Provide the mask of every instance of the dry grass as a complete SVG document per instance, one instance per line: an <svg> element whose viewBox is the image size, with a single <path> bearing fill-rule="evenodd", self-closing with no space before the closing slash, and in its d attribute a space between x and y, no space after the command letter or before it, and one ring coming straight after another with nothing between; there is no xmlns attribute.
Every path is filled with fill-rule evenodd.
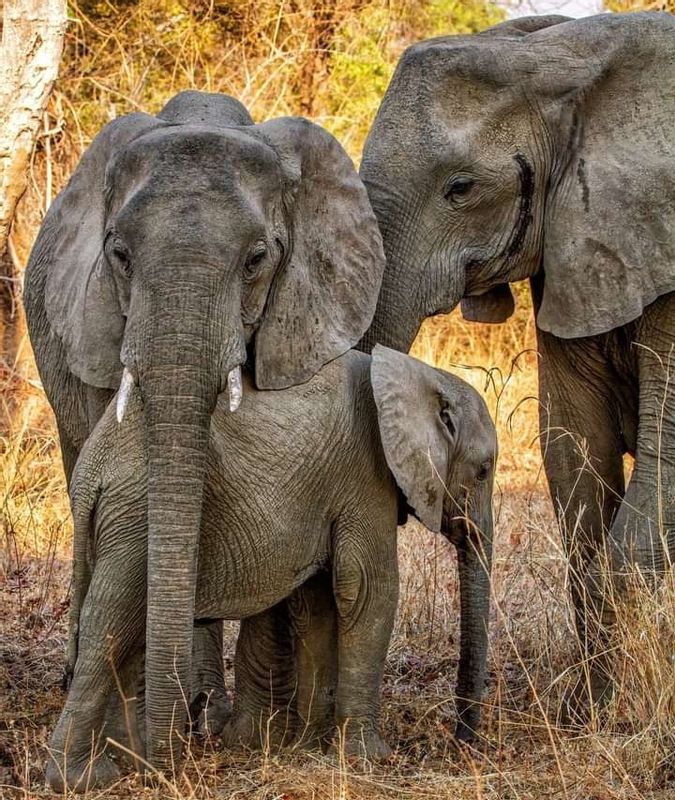
<svg viewBox="0 0 675 800"><path fill-rule="evenodd" d="M218 752L214 742L192 744L185 774L174 783L145 788L135 777L92 798L241 798L299 800L314 798L440 798L488 800L672 800L675 796L675 660L675 587L670 579L655 594L642 590L619 618L615 657L620 684L607 713L585 725L567 727L559 721L565 698L583 674L577 656L566 591L565 561L543 481L537 441L536 358L528 292L519 290L517 314L503 327L464 324L458 314L427 321L416 343L415 354L457 373L483 391L497 420L501 451L495 502L497 522L489 685L484 707L484 739L472 750L456 750L452 743L454 678L458 651L458 587L451 548L413 522L400 532L401 604L386 670L383 706L383 732L396 751L389 764L366 771L321 756L267 753L238 755ZM293 3L294 12L278 24L281 2L229 3L234 28L226 36L212 25L221 3L144 0L138 3L83 2L73 6L66 62L31 167L31 185L21 207L12 242L19 261L24 262L42 215L96 129L111 116L140 106L155 111L173 91L191 86L231 92L243 98L257 118L305 110L338 133L355 157L396 55L409 39L429 34L445 13L457 30L488 19L481 3L435 3L437 18L419 13L414 2L340 2L344 23L331 42L330 52L340 57L330 66L318 39L326 29L306 27L308 2ZM71 527L53 422L37 385L10 367L0 372L1 399L19 409L0 441L0 500L4 535L0 547L0 799L49 797L42 784L47 740L64 699L60 685L67 617ZM225 649L230 657L235 643L233 626ZM327 97L329 65L333 95Z"/></svg>

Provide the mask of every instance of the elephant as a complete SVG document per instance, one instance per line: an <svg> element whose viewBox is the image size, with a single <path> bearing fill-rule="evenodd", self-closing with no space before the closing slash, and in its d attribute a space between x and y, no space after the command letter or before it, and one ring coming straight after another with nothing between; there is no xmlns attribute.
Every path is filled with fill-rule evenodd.
<svg viewBox="0 0 675 800"><path fill-rule="evenodd" d="M465 319L501 323L515 310L509 283L529 279L533 298L539 359L540 437L546 474L569 560L571 595L582 656L590 661L590 692L577 693L578 710L611 694L611 666L603 656L616 614L608 597L613 586L622 591L635 565L655 577L666 567L675 542L675 388L668 375L675 334L675 120L674 18L670 14L639 13L572 20L558 15L511 20L475 35L442 37L414 44L401 57L365 143L360 171L383 235L387 263L374 320L363 342L366 349L375 342L407 352L424 318L461 307ZM625 486L623 454L635 457L633 475Z"/></svg>
<svg viewBox="0 0 675 800"><path fill-rule="evenodd" d="M115 391L120 419L135 385L141 393L148 440L148 571L146 676L148 759L157 770L179 763L185 716L181 693L190 678L198 544L210 417L220 392L227 392L232 412L241 401L241 365L250 357L258 389L279 389L304 382L358 341L372 318L384 266L381 238L367 196L352 162L336 140L318 126L300 118L281 118L253 126L244 107L231 98L191 93L173 99L157 117L138 112L113 120L98 134L44 219L26 269L24 298L30 335L43 385L56 416L66 473L69 477L78 452Z"/></svg>
<svg viewBox="0 0 675 800"><path fill-rule="evenodd" d="M332 605L325 609L309 601L288 603L304 634L298 657L297 713L304 729L322 733L333 719L345 736L345 749L372 759L391 752L378 731L379 689L398 598L396 527L410 510L430 529L441 533L457 545L462 599L460 678L460 724L475 727L485 678L492 542L492 484L497 445L494 425L481 395L460 379L396 351L377 346L371 356L353 350L332 361L304 384L280 390L257 391L251 371L244 374L244 401L237 415L229 412L227 395L221 393L210 421L194 613L196 620L245 618L271 608L326 570L331 574ZM73 605L77 623L72 629L71 647L77 654L70 693L51 742L48 780L55 791L100 787L118 775L116 767L104 752L92 759L92 741L97 742L115 675L144 643L149 524L146 520L151 456L141 389L132 389L123 421L118 424L112 402L81 451L70 486L74 525Z"/></svg>

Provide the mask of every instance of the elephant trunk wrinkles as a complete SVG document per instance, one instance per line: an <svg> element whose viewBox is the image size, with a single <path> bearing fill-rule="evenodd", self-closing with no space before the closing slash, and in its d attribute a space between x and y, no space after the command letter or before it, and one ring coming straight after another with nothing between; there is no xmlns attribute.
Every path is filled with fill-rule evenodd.
<svg viewBox="0 0 675 800"><path fill-rule="evenodd" d="M467 523L469 528L457 548L460 588L461 619L460 646L460 655L457 684L457 703L458 717L456 735L458 739L471 739L479 726L481 702L486 675L486 664L488 641L490 578L492 555L493 521L491 508L477 515Z"/></svg>
<svg viewBox="0 0 675 800"><path fill-rule="evenodd" d="M181 293L163 297L151 312L146 341L139 347L139 379L143 397L148 439L148 563L146 685L146 711L149 761L160 770L178 763L186 716L185 697L189 696L196 574L206 453L211 413L215 405L221 377L222 340L213 329L213 316L208 297Z"/></svg>
<svg viewBox="0 0 675 800"><path fill-rule="evenodd" d="M402 352L409 352L424 317L416 304L418 300L418 276L412 267L415 259L414 244L409 232L413 227L406 224L407 220L399 218L398 206L379 188L372 184L367 185L372 205L382 234L386 263L373 321L357 347L369 353L377 343Z"/></svg>
<svg viewBox="0 0 675 800"><path fill-rule="evenodd" d="M382 187L372 181L366 182L373 209L381 230L386 258L386 264L373 322L357 347L368 353L378 343L404 353L409 351L425 318L458 305L463 292L463 285L455 287L444 278L445 271L433 262L426 263L432 257L419 216L411 217L407 210L409 201L405 198L390 197Z"/></svg>

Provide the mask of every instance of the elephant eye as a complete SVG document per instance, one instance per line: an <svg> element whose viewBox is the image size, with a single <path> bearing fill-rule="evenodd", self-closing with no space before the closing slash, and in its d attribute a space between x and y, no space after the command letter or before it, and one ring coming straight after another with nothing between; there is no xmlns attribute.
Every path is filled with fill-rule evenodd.
<svg viewBox="0 0 675 800"><path fill-rule="evenodd" d="M109 261L113 264L118 266L127 277L131 278L131 266L129 250L121 239L116 233L111 231L107 236L104 245L104 250Z"/></svg>
<svg viewBox="0 0 675 800"><path fill-rule="evenodd" d="M492 465L491 461L489 460L482 463L479 468L475 479L479 482L485 481L489 475Z"/></svg>
<svg viewBox="0 0 675 800"><path fill-rule="evenodd" d="M459 201L468 195L471 191L475 184L475 182L472 178L465 176L458 176L453 178L452 178L446 186L444 193L445 199L449 202Z"/></svg>
<svg viewBox="0 0 675 800"><path fill-rule="evenodd" d="M267 254L267 245L263 242L259 242L254 248L247 260L245 266L247 274L247 278L250 279L257 277L259 269Z"/></svg>

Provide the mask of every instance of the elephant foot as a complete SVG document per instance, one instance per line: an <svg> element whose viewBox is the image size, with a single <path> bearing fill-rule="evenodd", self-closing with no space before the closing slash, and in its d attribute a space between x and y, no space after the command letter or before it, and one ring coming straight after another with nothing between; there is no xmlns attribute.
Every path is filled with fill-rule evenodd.
<svg viewBox="0 0 675 800"><path fill-rule="evenodd" d="M82 793L92 790L104 789L121 778L120 768L105 754L101 754L95 758L84 762L74 762L66 757L62 762L51 755L47 763L45 772L46 782L53 792L65 795L67 791Z"/></svg>
<svg viewBox="0 0 675 800"><path fill-rule="evenodd" d="M604 672L594 670L587 676L582 676L571 692L566 693L563 697L560 712L560 720L563 725L584 725L592 719L594 714L606 707L613 695L613 683Z"/></svg>
<svg viewBox="0 0 675 800"><path fill-rule="evenodd" d="M280 749L291 741L294 733L294 726L286 710L280 709L270 715L268 711L262 712L257 716L242 712L234 712L225 723L221 733L221 737L224 747L231 749L239 748L254 750Z"/></svg>
<svg viewBox="0 0 675 800"><path fill-rule="evenodd" d="M306 725L297 732L296 736L291 745L292 749L305 752L320 751L325 752L329 748L332 736L332 726L327 726L319 727Z"/></svg>
<svg viewBox="0 0 675 800"><path fill-rule="evenodd" d="M202 737L221 735L232 716L232 704L225 690L211 690L207 692L201 691L193 701L190 708L190 717L193 721L193 732Z"/></svg>
<svg viewBox="0 0 675 800"><path fill-rule="evenodd" d="M353 760L375 762L384 762L392 755L392 749L382 737L377 729L371 727L359 726L351 722L342 741L342 750L349 761Z"/></svg>
<svg viewBox="0 0 675 800"><path fill-rule="evenodd" d="M456 741L460 743L469 744L473 743L477 737L475 726L469 725L462 721L458 721L455 728L454 736Z"/></svg>

